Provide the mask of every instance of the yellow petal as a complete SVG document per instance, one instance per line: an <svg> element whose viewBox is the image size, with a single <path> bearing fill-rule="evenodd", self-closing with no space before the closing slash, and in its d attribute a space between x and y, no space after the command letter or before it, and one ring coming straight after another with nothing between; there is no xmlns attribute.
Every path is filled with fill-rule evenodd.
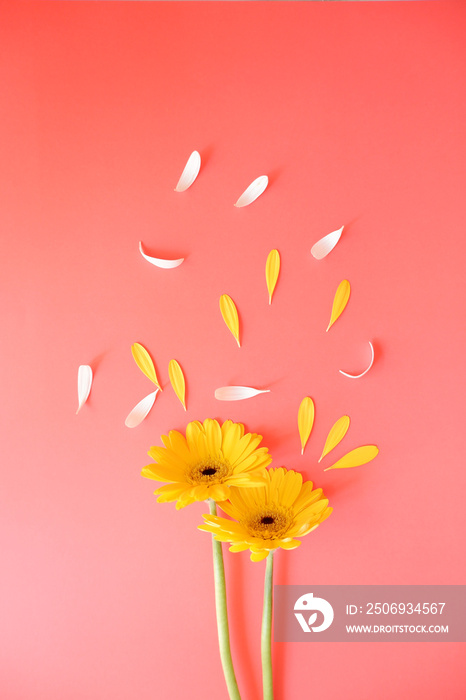
<svg viewBox="0 0 466 700"><path fill-rule="evenodd" d="M153 362L147 350L143 346L138 343L136 343L131 346L131 350L134 360L141 371L161 390L162 390L158 380Z"/></svg>
<svg viewBox="0 0 466 700"><path fill-rule="evenodd" d="M167 502L178 499L185 491L189 490L185 484L174 484L170 483L160 487L155 490L154 495L159 495L158 502Z"/></svg>
<svg viewBox="0 0 466 700"><path fill-rule="evenodd" d="M206 500L209 496L209 486L207 485L199 485L193 489L193 494L195 497L196 501L202 501Z"/></svg>
<svg viewBox="0 0 466 700"><path fill-rule="evenodd" d="M338 419L331 429L327 437L321 456L318 461L320 462L325 456L339 444L346 434L349 428L350 422L350 417L345 415Z"/></svg>
<svg viewBox="0 0 466 700"><path fill-rule="evenodd" d="M195 499L193 495L188 492L185 492L177 501L176 506L175 506L177 510L179 510L195 502L196 499ZM159 496L158 502L162 500Z"/></svg>
<svg viewBox="0 0 466 700"><path fill-rule="evenodd" d="M309 397L305 397L301 402L298 413L298 426L302 449L301 454L303 454L305 446L309 438L314 423L315 411L314 401Z"/></svg>
<svg viewBox="0 0 466 700"><path fill-rule="evenodd" d="M223 484L215 485L209 487L208 497L212 498L215 501L224 501L228 499L229 495L229 487Z"/></svg>
<svg viewBox="0 0 466 700"><path fill-rule="evenodd" d="M295 549L299 546L301 545L301 541L292 539L289 541L280 541L280 547L286 550L290 550Z"/></svg>
<svg viewBox="0 0 466 700"><path fill-rule="evenodd" d="M220 310L226 325L235 338L239 347L240 347L239 332L239 321L237 309L235 303L227 294L223 294L220 298Z"/></svg>
<svg viewBox="0 0 466 700"><path fill-rule="evenodd" d="M219 454L221 449L222 441L222 433L221 428L219 424L216 420L211 419L207 419L204 423L207 447L210 455L216 459Z"/></svg>
<svg viewBox="0 0 466 700"><path fill-rule="evenodd" d="M375 445L368 445L366 446L358 447L345 455L334 464L326 469L325 470L356 467L367 463L374 459L380 451Z"/></svg>
<svg viewBox="0 0 466 700"><path fill-rule="evenodd" d="M183 406L186 411L185 392L185 381L183 373L179 364L176 360L172 359L169 363L169 369L168 367L170 381L173 388L176 394Z"/></svg>
<svg viewBox="0 0 466 700"><path fill-rule="evenodd" d="M290 470L286 472L283 482L283 485L281 491L280 502L283 507L290 507L293 505L301 490L303 481L301 473Z"/></svg>
<svg viewBox="0 0 466 700"><path fill-rule="evenodd" d="M330 321L328 326L326 330L328 331L335 322L339 317L345 308L348 302L350 295L350 285L347 280L343 280L338 287L334 298Z"/></svg>
<svg viewBox="0 0 466 700"><path fill-rule="evenodd" d="M272 298L273 293L278 279L280 268L280 256L278 250L273 249L269 254L267 258L266 265L266 279L267 287L269 294L269 304L271 304Z"/></svg>
<svg viewBox="0 0 466 700"><path fill-rule="evenodd" d="M152 463L143 468L141 474L146 478L168 483L177 482L184 482L185 473L181 468L165 465L163 465Z"/></svg>
<svg viewBox="0 0 466 700"><path fill-rule="evenodd" d="M264 550L259 552L256 551L252 552L251 550L251 554L250 557L251 561L256 562L262 561L264 559L269 555L269 551L268 550Z"/></svg>
<svg viewBox="0 0 466 700"><path fill-rule="evenodd" d="M229 551L234 552L241 552L246 550L249 549L249 545L245 543L241 543L233 545L229 548Z"/></svg>

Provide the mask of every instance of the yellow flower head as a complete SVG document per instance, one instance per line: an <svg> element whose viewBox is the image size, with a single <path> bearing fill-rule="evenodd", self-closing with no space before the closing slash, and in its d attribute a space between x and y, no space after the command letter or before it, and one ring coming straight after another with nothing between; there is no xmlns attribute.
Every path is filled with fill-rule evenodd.
<svg viewBox="0 0 466 700"><path fill-rule="evenodd" d="M264 483L266 468L272 460L266 448L258 448L263 436L244 432L244 425L227 420L221 426L216 420L207 419L202 423L195 421L189 423L186 429L186 437L179 432L174 430L162 438L165 447L151 447L148 454L156 461L142 469L142 476L158 481L169 482L155 491L159 502L177 501L177 510L195 501L202 501L210 498L216 501L224 501L230 497L230 487L254 487Z"/></svg>
<svg viewBox="0 0 466 700"><path fill-rule="evenodd" d="M313 483L309 481L303 483L301 474L281 468L267 470L265 485L246 490L235 488L230 489L229 502L221 503L221 508L237 522L211 515L204 515L205 523L198 528L213 533L216 540L232 543L229 551L236 552L250 549L252 561L260 561L268 556L269 552L279 548L294 549L302 543L294 538L304 536L313 530L331 514L332 508L328 507L328 500L323 497L322 489L313 490Z"/></svg>

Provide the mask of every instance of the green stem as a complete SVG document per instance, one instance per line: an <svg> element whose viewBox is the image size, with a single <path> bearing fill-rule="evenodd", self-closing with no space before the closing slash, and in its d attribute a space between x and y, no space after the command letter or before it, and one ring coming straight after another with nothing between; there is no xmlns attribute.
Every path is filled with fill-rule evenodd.
<svg viewBox="0 0 466 700"><path fill-rule="evenodd" d="M213 538L213 556L216 610L220 655L226 684L228 689L230 700L241 700L233 666L230 647L225 577L222 548L221 542L217 541ZM209 503L210 514L217 515L216 503L210 498Z"/></svg>
<svg viewBox="0 0 466 700"><path fill-rule="evenodd" d="M262 619L261 642L262 672L263 682L263 696L264 700L273 700L274 695L273 690L272 651L271 639L272 627L273 595L273 560L274 552L270 551L266 561L266 566L264 590L263 615Z"/></svg>

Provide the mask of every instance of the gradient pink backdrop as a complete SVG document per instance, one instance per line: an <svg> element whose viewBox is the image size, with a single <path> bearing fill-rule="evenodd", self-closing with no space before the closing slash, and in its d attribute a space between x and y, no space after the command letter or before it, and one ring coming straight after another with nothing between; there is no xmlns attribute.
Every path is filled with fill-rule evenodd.
<svg viewBox="0 0 466 700"><path fill-rule="evenodd" d="M335 509L332 517L297 550L277 557L276 582L303 584L465 584L464 350L465 338L465 129L466 3L219 3L3 2L1 7L0 148L2 339L0 348L2 457L0 694L3 700L124 700L226 698L215 633L209 536L196 530L206 506L197 504L177 513L172 504L156 505L152 483L139 477L148 449L166 431L209 416L240 421L263 435L276 464L295 468L324 488ZM465 694L464 644L277 644L274 649L277 700L398 698L460 700ZM226 557L233 647L245 700L261 697L259 649L263 564L252 564L246 553ZM363 443L377 443L382 453L371 465L343 472L326 472L316 463L329 428L343 412L351 415L352 427L334 457ZM131 359L130 345L137 340L150 350L165 388L145 423L133 431L123 426L127 413L152 387ZM235 405L216 402L213 389L231 382L272 389L271 393ZM316 424L303 458L295 425L298 405L306 394L316 401ZM240 311L243 347L239 349L220 318L217 299L224 292L234 297ZM202 154L203 168L194 186L182 195L172 191L188 156L195 148ZM272 306L268 307L264 276L266 254L276 246L282 255L282 270ZM352 283L352 296L344 315L326 335L333 293L343 277ZM169 387L167 365L174 356L187 374L187 414ZM91 364L95 374L91 398L77 417L76 375L79 364ZM248 209L232 207L248 184L261 173L270 175L269 190ZM345 223L341 244L321 263L310 257L313 242ZM140 239L153 255L187 257L182 267L169 272L149 266L137 252ZM372 372L356 382L339 375L338 368L359 372L366 365L370 338L377 356Z"/></svg>

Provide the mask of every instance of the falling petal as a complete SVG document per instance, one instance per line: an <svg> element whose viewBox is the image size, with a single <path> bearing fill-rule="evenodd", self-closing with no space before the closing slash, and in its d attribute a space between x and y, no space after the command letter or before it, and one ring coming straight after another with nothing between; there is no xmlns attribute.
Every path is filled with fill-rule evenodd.
<svg viewBox="0 0 466 700"><path fill-rule="evenodd" d="M298 413L298 428L302 447L301 454L304 454L304 449L312 430L314 422L315 412L315 408L313 400L309 397L305 397L301 402Z"/></svg>
<svg viewBox="0 0 466 700"><path fill-rule="evenodd" d="M242 194L237 201L234 206L238 208L246 206L250 204L258 198L265 190L268 184L268 176L260 176L252 182L246 190Z"/></svg>
<svg viewBox="0 0 466 700"><path fill-rule="evenodd" d="M144 253L142 246L142 242L140 240L139 245L139 249L142 256L150 263L160 268L166 269L170 269L175 268L182 264L184 258L168 260L168 259L155 258Z"/></svg>
<svg viewBox="0 0 466 700"><path fill-rule="evenodd" d="M350 425L350 420L349 416L345 415L338 419L332 427L327 437L322 454L318 461L320 462L325 456L339 444L346 434Z"/></svg>
<svg viewBox="0 0 466 700"><path fill-rule="evenodd" d="M268 390L259 390L251 387L241 386L225 386L215 390L215 399L223 401L234 401L246 399L253 397L259 394L271 392Z"/></svg>
<svg viewBox="0 0 466 700"><path fill-rule="evenodd" d="M153 362L147 350L139 343L136 343L131 346L131 351L134 359L138 367L145 375L151 381L161 390L162 389L158 380Z"/></svg>
<svg viewBox="0 0 466 700"><path fill-rule="evenodd" d="M342 313L346 306L348 302L350 295L350 284L347 280L343 280L339 285L335 294L331 315L330 321L328 326L326 330L328 331Z"/></svg>
<svg viewBox="0 0 466 700"><path fill-rule="evenodd" d="M280 256L278 250L273 249L269 254L267 258L266 265L266 279L267 287L269 294L269 304L271 304L273 295L278 278L280 269Z"/></svg>
<svg viewBox="0 0 466 700"><path fill-rule="evenodd" d="M220 303L220 310L225 323L232 334L235 338L239 347L240 347L239 330L239 321L237 309L235 304L231 297L224 293L220 298L219 305Z"/></svg>
<svg viewBox="0 0 466 700"><path fill-rule="evenodd" d="M154 403L159 389L157 389L141 400L131 411L125 421L125 425L130 428L136 427L146 418Z"/></svg>
<svg viewBox="0 0 466 700"><path fill-rule="evenodd" d="M186 412L185 391L185 381L183 373L181 368L178 362L174 359L169 361L169 369L168 367L170 381L175 393L179 399L183 406Z"/></svg>
<svg viewBox="0 0 466 700"><path fill-rule="evenodd" d="M333 465L325 469L324 472L331 469L350 468L360 466L369 462L375 458L379 452L379 449L374 445L368 445L366 446L358 447L345 455Z"/></svg>
<svg viewBox="0 0 466 700"><path fill-rule="evenodd" d="M78 371L78 408L76 414L78 413L86 401L89 395L91 388L93 377L93 375L91 367L87 365L80 365Z"/></svg>
<svg viewBox="0 0 466 700"><path fill-rule="evenodd" d="M375 355L373 346L371 342L369 340L369 343L371 351L371 359L369 364L367 368L361 373L356 375L345 372L346 371L339 370L340 373L347 377L352 378L359 378L365 375L371 368L373 364Z"/></svg>
<svg viewBox="0 0 466 700"><path fill-rule="evenodd" d="M175 188L175 191L180 192L187 190L194 182L199 172L201 164L201 159L200 154L195 150L190 156L179 180Z"/></svg>
<svg viewBox="0 0 466 700"><path fill-rule="evenodd" d="M320 260L325 257L331 252L338 242L341 236L344 226L341 227L341 228L328 234L315 243L311 249L311 253L316 260Z"/></svg>

